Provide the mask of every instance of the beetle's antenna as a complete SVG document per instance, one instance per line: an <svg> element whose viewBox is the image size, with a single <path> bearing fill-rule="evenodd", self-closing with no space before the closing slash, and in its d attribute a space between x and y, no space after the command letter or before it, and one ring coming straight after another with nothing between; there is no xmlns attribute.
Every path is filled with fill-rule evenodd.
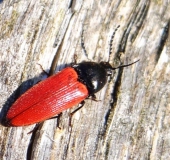
<svg viewBox="0 0 170 160"><path fill-rule="evenodd" d="M116 32L120 26L119 24L114 31L111 37L109 44L109 56L112 52L112 47L113 39L115 35Z"/></svg>
<svg viewBox="0 0 170 160"><path fill-rule="evenodd" d="M126 65L122 65L115 68L112 67L111 69L114 70L119 68L123 68L134 64L135 63L136 63L141 59L138 59L138 60L132 63Z"/></svg>
<svg viewBox="0 0 170 160"><path fill-rule="evenodd" d="M138 62L140 59L138 59L138 60L132 63L124 65L121 65L117 67L113 68L110 64L109 62L100 62L100 63L105 69L114 70L120 68L129 67L127 66L133 65L133 64Z"/></svg>
<svg viewBox="0 0 170 160"><path fill-rule="evenodd" d="M81 39L81 46L86 56L86 58L87 56L88 58L87 53L84 42L84 29L82 30Z"/></svg>

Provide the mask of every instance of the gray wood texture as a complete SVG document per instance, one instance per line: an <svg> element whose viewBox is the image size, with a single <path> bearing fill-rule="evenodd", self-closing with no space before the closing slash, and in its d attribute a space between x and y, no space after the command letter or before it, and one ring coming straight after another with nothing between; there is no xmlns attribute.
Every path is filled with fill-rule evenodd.
<svg viewBox="0 0 170 160"><path fill-rule="evenodd" d="M0 107L1 109L0 118L2 125L0 125L0 159L5 160L22 160L26 159L39 160L130 160L144 160L148 159L157 160L161 159L164 160L170 159L170 76L170 34L169 30L170 16L170 2L167 0L162 1L146 0L104 0L100 1L96 0L75 0L71 1L65 0L61 1L57 0L5 0L0 2ZM114 67L123 64L127 64L139 59L139 62L126 68L120 69L114 71L112 77L101 91L96 94L98 102L87 99L84 107L75 114L72 119L72 128L69 124L69 114L74 108L63 112L59 122L60 128L57 128L57 119L46 120L35 133L26 134L33 129L35 125L20 127L7 127L3 126L4 116L8 109L17 97L39 81L47 77L38 64L41 64L44 70L51 73L57 72L74 61L74 54L78 55L77 62L92 61L98 62L103 61L109 61ZM115 29L119 24L120 26L116 33L112 43L112 51L109 56L109 45L111 37ZM87 53L84 52L81 46L81 36L84 30L83 38Z"/></svg>

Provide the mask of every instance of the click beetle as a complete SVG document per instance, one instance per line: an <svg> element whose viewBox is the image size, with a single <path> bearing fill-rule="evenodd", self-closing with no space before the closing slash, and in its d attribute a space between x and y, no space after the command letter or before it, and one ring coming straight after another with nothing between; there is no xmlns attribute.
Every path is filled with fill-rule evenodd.
<svg viewBox="0 0 170 160"><path fill-rule="evenodd" d="M114 70L118 68L126 67L133 64L137 62L137 61L127 65L123 65L116 68L114 68L107 62L102 62L98 63L92 62L83 62L64 69L58 73L42 81L35 85L17 99L8 111L6 116L6 120L9 126L22 126L29 125L40 122L55 116L65 110L72 107L77 104L83 101L90 96L94 97L94 94L99 91L103 88L107 81L107 77L111 70Z"/></svg>
<svg viewBox="0 0 170 160"><path fill-rule="evenodd" d="M6 118L6 122L8 126L25 126L44 121L45 120L54 117L59 114L63 111L74 106L75 105L80 103L90 96L95 100L95 93L101 90L104 86L106 84L108 75L110 75L112 70L116 70L115 69L129 66L135 63L140 60L134 62L126 65L118 66L117 68L113 68L108 62L102 62L98 63L94 62L84 62L77 64L71 66L64 69L58 73L42 81L35 85L26 92L19 97L10 108L7 113ZM112 47L112 43L116 30L120 27L118 26L111 36L109 54L111 53ZM83 35L81 38L82 43L81 44L83 49L86 55L86 52L83 40Z"/></svg>

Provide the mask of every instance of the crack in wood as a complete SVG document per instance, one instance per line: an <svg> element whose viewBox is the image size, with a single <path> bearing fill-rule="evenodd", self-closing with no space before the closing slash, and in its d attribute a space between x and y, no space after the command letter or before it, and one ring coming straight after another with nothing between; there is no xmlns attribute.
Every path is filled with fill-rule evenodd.
<svg viewBox="0 0 170 160"><path fill-rule="evenodd" d="M170 22L168 22L164 28L162 34L158 48L155 61L158 62L159 59L165 45L167 41L169 34L169 27L170 23L169 25Z"/></svg>

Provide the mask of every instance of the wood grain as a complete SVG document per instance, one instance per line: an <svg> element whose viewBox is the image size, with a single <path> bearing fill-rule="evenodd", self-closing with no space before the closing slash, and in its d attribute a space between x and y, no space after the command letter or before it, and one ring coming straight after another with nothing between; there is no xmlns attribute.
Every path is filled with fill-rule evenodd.
<svg viewBox="0 0 170 160"><path fill-rule="evenodd" d="M0 1L0 107L1 109L0 118L2 125L0 125L0 159L7 160L22 160L26 159L39 160L96 160L103 159L107 160L138 159L144 160L147 159L169 159L170 155L170 83L169 79L170 75L170 34L169 30L170 10L170 5L168 0L161 1L137 0L128 1L124 0L115 0L101 1L93 0L77 1L39 0L35 1L31 0L7 0L5 1ZM3 122L6 113L8 109L17 98L29 88L39 81L47 77L38 64L42 65L43 69L51 74L60 70L74 61L74 54L76 54L78 62L87 61L109 61L113 66L117 66L121 64L127 64L139 59L141 60L132 66L114 71L111 79L109 79L107 84L96 96L101 101L95 102L87 98L85 106L74 115L72 121L72 128L69 124L69 113L75 109L64 111L59 122L60 130L57 126L57 119L48 120L41 124L36 132L30 134L26 134L33 129L35 125L24 127L5 127ZM116 33L112 43L112 51L109 56L109 45L111 37L115 29L119 24L120 26ZM87 53L84 52L81 45L81 38L83 38Z"/></svg>

